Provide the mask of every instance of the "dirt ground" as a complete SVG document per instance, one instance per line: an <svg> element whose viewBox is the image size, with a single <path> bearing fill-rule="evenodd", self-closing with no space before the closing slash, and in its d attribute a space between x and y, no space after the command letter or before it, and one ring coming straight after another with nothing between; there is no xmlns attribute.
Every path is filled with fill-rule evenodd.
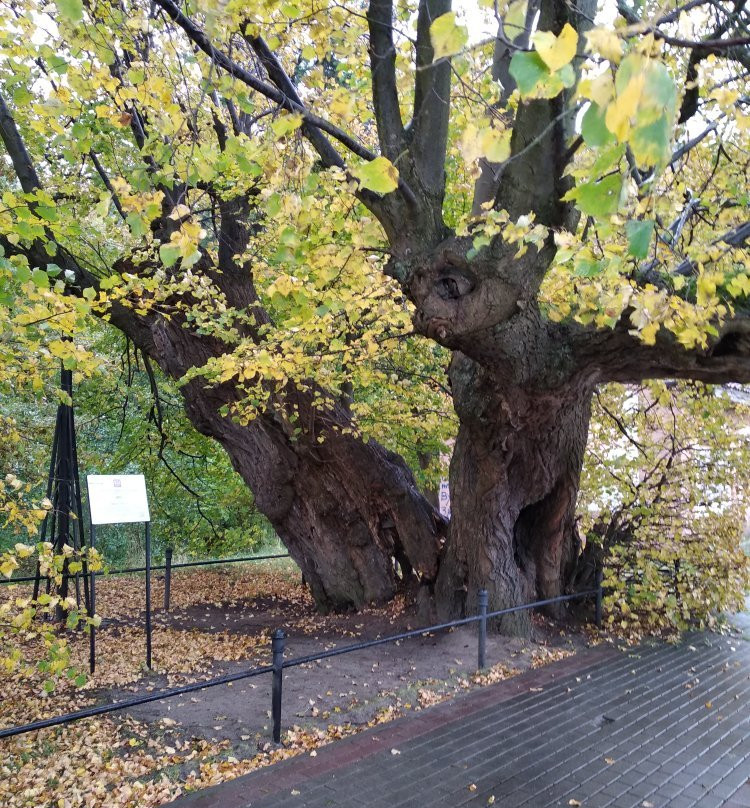
<svg viewBox="0 0 750 808"><path fill-rule="evenodd" d="M333 723L363 726L390 713L422 708L482 682L472 682L477 670L477 630L473 625L372 647L291 668L284 671L282 730L296 727L325 729ZM154 635L164 629L199 630L206 633L227 632L234 637L249 637L259 641L250 657L236 662L212 662L199 678L210 678L270 663L270 632L279 627L287 633L285 660L416 629L421 626L415 609L399 600L394 606L369 610L365 613L321 616L307 597L301 600L295 571L289 570L291 595L279 594L173 608L168 614L159 608L154 615ZM229 741L234 751L244 753L270 740L271 675L257 677L143 705L126 712L138 720L158 725L161 719L168 719L167 735ZM533 641L490 634L487 640L487 660L497 679L573 652L587 642L585 634L564 629L546 620L535 617ZM97 701L118 700L150 688L158 689L198 679L192 676L146 674L134 687L101 689L96 693ZM192 573L182 573L175 586L189 588ZM104 628L116 633L118 620ZM238 571L227 568L226 575L233 576Z"/></svg>

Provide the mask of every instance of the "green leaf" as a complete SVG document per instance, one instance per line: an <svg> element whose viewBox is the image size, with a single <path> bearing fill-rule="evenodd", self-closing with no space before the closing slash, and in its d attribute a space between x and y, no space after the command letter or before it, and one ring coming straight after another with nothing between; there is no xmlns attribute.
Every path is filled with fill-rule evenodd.
<svg viewBox="0 0 750 808"><path fill-rule="evenodd" d="M677 92L677 87L666 65L658 61L653 61L648 64L645 83L644 94L645 107L654 107L673 114L676 108Z"/></svg>
<svg viewBox="0 0 750 808"><path fill-rule="evenodd" d="M639 165L645 165L650 166L664 164L671 157L671 132L670 123L666 115L662 115L656 120L645 126L640 126L630 134L630 143L634 156Z"/></svg>
<svg viewBox="0 0 750 808"><path fill-rule="evenodd" d="M592 259L579 259L575 263L574 275L580 277L594 277L602 272L604 266L604 262Z"/></svg>
<svg viewBox="0 0 750 808"><path fill-rule="evenodd" d="M531 52L517 51L512 58L509 69L510 74L514 79L522 96L530 95L539 83L550 77L550 72L543 60L537 52Z"/></svg>
<svg viewBox="0 0 750 808"><path fill-rule="evenodd" d="M59 75L64 75L68 69L68 62L61 56L53 54L47 58L47 62L50 68Z"/></svg>
<svg viewBox="0 0 750 808"><path fill-rule="evenodd" d="M613 215L618 210L622 185L622 177L618 174L613 174L601 180L580 185L567 194L565 198L577 200L578 207L584 214L599 218Z"/></svg>
<svg viewBox="0 0 750 808"><path fill-rule="evenodd" d="M131 230L131 234L136 238L140 238L145 234L146 230L145 223L142 217L137 212L132 212L127 215L126 222Z"/></svg>
<svg viewBox="0 0 750 808"><path fill-rule="evenodd" d="M351 169L352 175L359 180L360 186L380 194L386 194L395 190L398 186L398 169L386 158L381 156L360 166Z"/></svg>
<svg viewBox="0 0 750 808"><path fill-rule="evenodd" d="M122 282L121 276L117 274L105 277L100 281L100 285L101 289L106 290L111 289L118 285Z"/></svg>
<svg viewBox="0 0 750 808"><path fill-rule="evenodd" d="M37 205L34 209L35 214L40 218L46 221L53 223L58 221L58 215L56 209L53 207L41 205Z"/></svg>
<svg viewBox="0 0 750 808"><path fill-rule="evenodd" d="M278 193L274 192L267 198L265 205L267 215L273 218L281 211L281 198Z"/></svg>
<svg viewBox="0 0 750 808"><path fill-rule="evenodd" d="M566 89L574 86L576 80L575 71L572 64L567 64L556 71L553 75L554 78L559 80Z"/></svg>
<svg viewBox="0 0 750 808"><path fill-rule="evenodd" d="M625 145L613 141L611 144L600 150L596 159L588 172L588 176L601 176L610 172L619 162L623 157L625 153Z"/></svg>
<svg viewBox="0 0 750 808"><path fill-rule="evenodd" d="M160 258L165 267L169 267L175 264L180 256L180 248L171 244L162 244L159 249Z"/></svg>
<svg viewBox="0 0 750 808"><path fill-rule="evenodd" d="M430 26L430 38L434 52L433 60L451 56L460 52L468 42L468 32L466 27L456 23L456 17L454 12L448 12L436 18Z"/></svg>
<svg viewBox="0 0 750 808"><path fill-rule="evenodd" d="M19 106L23 106L28 104L32 101L33 97L32 93L27 88L22 86L23 87L18 87L13 90L13 99L15 104Z"/></svg>
<svg viewBox="0 0 750 808"><path fill-rule="evenodd" d="M14 267L13 272L15 279L20 283L25 283L31 279L31 271L27 266L23 265L18 265Z"/></svg>
<svg viewBox="0 0 750 808"><path fill-rule="evenodd" d="M301 125L303 121L303 116L298 113L283 113L272 123L271 127L275 135L280 138L289 134L297 130Z"/></svg>
<svg viewBox="0 0 750 808"><path fill-rule="evenodd" d="M56 4L61 16L65 19L73 23L80 22L83 17L83 0L56 0Z"/></svg>
<svg viewBox="0 0 750 808"><path fill-rule="evenodd" d="M625 225L628 242L628 253L633 256L639 259L643 259L647 257L650 243L654 228L654 220L644 220L640 221L632 220L628 220Z"/></svg>
<svg viewBox="0 0 750 808"><path fill-rule="evenodd" d="M49 277L45 271L39 268L33 270L31 274L31 279L36 286L41 289L43 288L47 288L49 284Z"/></svg>
<svg viewBox="0 0 750 808"><path fill-rule="evenodd" d="M585 143L594 148L600 148L608 144L614 139L612 134L608 129L605 122L606 111L596 104L592 102L583 117L581 127L581 134Z"/></svg>

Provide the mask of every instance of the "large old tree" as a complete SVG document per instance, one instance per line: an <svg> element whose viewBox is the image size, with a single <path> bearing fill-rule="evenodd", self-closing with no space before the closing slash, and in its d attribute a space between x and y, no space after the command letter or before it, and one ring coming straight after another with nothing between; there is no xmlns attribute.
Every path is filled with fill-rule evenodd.
<svg viewBox="0 0 750 808"><path fill-rule="evenodd" d="M397 583L394 567L431 585L442 613L461 614L484 585L495 607L559 594L572 578L579 554L573 518L593 393L601 383L669 376L714 382L750 380L750 277L746 271L748 131L746 77L750 68L750 17L743 3L711 0L637 6L538 0L451 6L450 0L269 3L79 0L18 0L2 8L0 133L9 159L0 222L3 282L15 295L13 317L49 343L50 324L71 330L79 313L106 317L172 377L182 379L187 413L198 430L219 440L303 570L320 604L342 606L390 597ZM362 422L385 406L382 383L367 371L383 356L414 355L411 375L435 381L435 343L451 351L450 388L459 425L450 471L453 512L449 534L401 459L362 433ZM70 363L81 360L82 349L54 343ZM404 387L392 387L404 410L415 410ZM409 342L406 316L429 342Z"/></svg>

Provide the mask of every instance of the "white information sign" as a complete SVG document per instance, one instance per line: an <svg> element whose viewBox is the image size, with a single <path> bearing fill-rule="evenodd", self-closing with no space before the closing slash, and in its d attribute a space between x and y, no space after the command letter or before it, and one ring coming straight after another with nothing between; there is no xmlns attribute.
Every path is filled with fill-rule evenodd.
<svg viewBox="0 0 750 808"><path fill-rule="evenodd" d="M439 490L439 511L445 518L450 519L451 517L451 508L449 484L448 480L441 480Z"/></svg>
<svg viewBox="0 0 750 808"><path fill-rule="evenodd" d="M141 522L150 522L150 516L144 475L88 475L87 480L91 521L94 525Z"/></svg>

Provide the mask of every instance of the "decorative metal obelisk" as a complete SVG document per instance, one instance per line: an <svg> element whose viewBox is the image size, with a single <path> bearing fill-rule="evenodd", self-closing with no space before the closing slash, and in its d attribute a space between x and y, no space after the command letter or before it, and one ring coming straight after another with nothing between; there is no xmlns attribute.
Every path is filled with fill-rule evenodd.
<svg viewBox="0 0 750 808"><path fill-rule="evenodd" d="M46 494L52 506L45 517L41 527L40 540L52 542L54 555L63 555L65 545L79 551L86 547L79 475L72 392L72 370L61 368L61 389L63 394L58 408ZM69 574L69 558L64 561L62 581L56 594L64 598L69 596L70 578L74 580L77 604L79 609L81 604L80 583L83 579L85 608L89 612L89 598L86 560L84 556L82 573ZM42 572L37 564L34 592L34 600L38 597ZM46 591L50 593L52 578L46 576ZM65 611L59 607L56 616L60 619L65 619Z"/></svg>

